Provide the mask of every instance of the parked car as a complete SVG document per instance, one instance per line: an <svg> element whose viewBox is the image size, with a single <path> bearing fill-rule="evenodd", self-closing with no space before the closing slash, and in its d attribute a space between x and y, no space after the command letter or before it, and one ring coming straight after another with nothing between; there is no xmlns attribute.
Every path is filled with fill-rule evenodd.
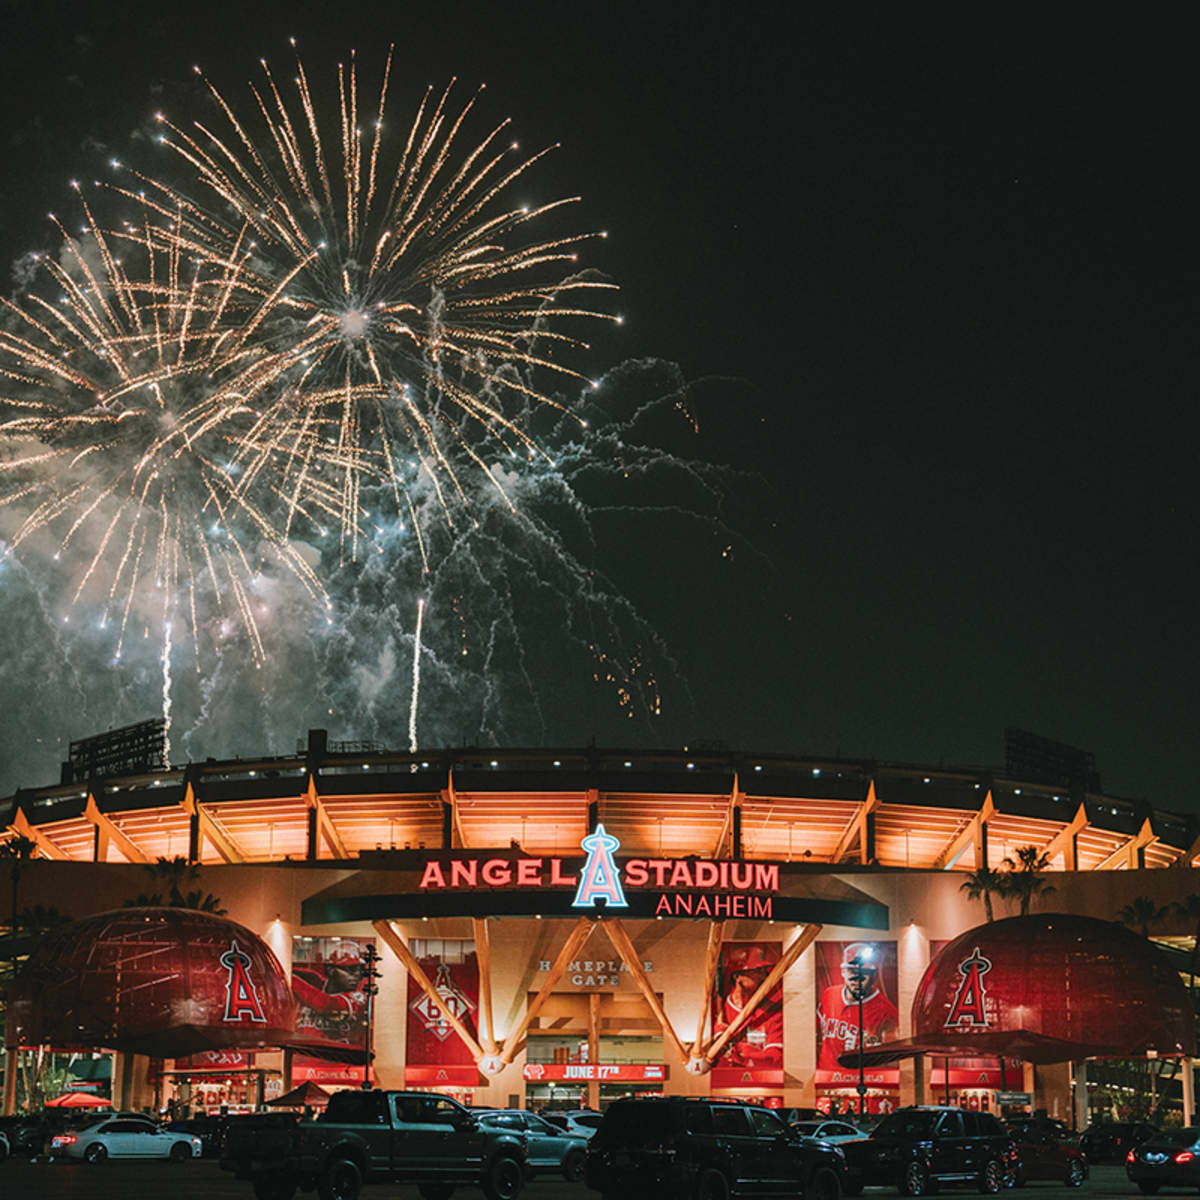
<svg viewBox="0 0 1200 1200"><path fill-rule="evenodd" d="M546 1120L570 1134L583 1137L590 1140L599 1127L603 1117L602 1113L591 1110L568 1110L550 1111L539 1114Z"/></svg>
<svg viewBox="0 0 1200 1200"><path fill-rule="evenodd" d="M854 1126L840 1120L826 1119L822 1120L798 1121L790 1123L790 1128L802 1137L831 1142L835 1144L864 1138L868 1136Z"/></svg>
<svg viewBox="0 0 1200 1200"><path fill-rule="evenodd" d="M10 1154L10 1145L6 1133L0 1129L0 1163L8 1158Z"/></svg>
<svg viewBox="0 0 1200 1200"><path fill-rule="evenodd" d="M524 1134L527 1141L527 1154L531 1177L538 1172L559 1171L570 1183L582 1179L589 1140L581 1135L573 1135L535 1114L521 1110L505 1110L485 1110L478 1113L480 1124L486 1128L503 1128Z"/></svg>
<svg viewBox="0 0 1200 1200"><path fill-rule="evenodd" d="M1022 1186L1028 1181L1044 1180L1064 1183L1070 1187L1079 1187L1088 1177L1088 1161L1079 1147L1079 1139L1063 1122L1047 1118L1014 1119L1007 1123L1007 1128L1016 1146L1019 1162L1014 1180L1015 1186Z"/></svg>
<svg viewBox="0 0 1200 1200"><path fill-rule="evenodd" d="M230 1120L221 1154L220 1167L253 1184L257 1200L291 1200L296 1192L317 1189L322 1197L353 1200L365 1184L416 1184L423 1200L447 1200L457 1187L480 1187L488 1200L517 1200L527 1171L525 1137L512 1130L483 1126L479 1117L446 1095L419 1092L347 1089L335 1092L317 1120L280 1123L276 1113Z"/></svg>
<svg viewBox="0 0 1200 1200"><path fill-rule="evenodd" d="M1142 1144L1159 1132L1156 1128L1144 1122L1120 1122L1091 1125L1081 1136L1080 1147L1091 1162L1118 1161L1127 1156L1129 1150Z"/></svg>
<svg viewBox="0 0 1200 1200"><path fill-rule="evenodd" d="M203 1146L202 1153L204 1157L220 1156L220 1136L223 1130L222 1118L209 1116L199 1116L174 1121L164 1127L168 1132L195 1135L201 1138Z"/></svg>
<svg viewBox="0 0 1200 1200"><path fill-rule="evenodd" d="M1127 1175L1143 1194L1152 1195L1164 1187L1200 1188L1200 1127L1193 1126L1158 1132L1142 1143L1128 1150L1125 1157Z"/></svg>
<svg viewBox="0 0 1200 1200"><path fill-rule="evenodd" d="M607 1197L646 1195L706 1200L729 1200L730 1196L772 1194L806 1197L810 1200L840 1200L844 1175L844 1161L840 1147L808 1141L794 1134L772 1110L735 1101L700 1098L671 1097L619 1099L609 1106L589 1147L585 1171L587 1187Z"/></svg>
<svg viewBox="0 0 1200 1200"><path fill-rule="evenodd" d="M899 1109L885 1118L866 1139L845 1142L840 1148L845 1155L848 1181L846 1190L849 1195L859 1195L865 1186L895 1186L905 1195L920 1196L938 1185L956 1183L975 1185L984 1193L995 1193L1016 1178L1017 1154L1013 1140L993 1115L950 1107L914 1106Z"/></svg>
<svg viewBox="0 0 1200 1200"><path fill-rule="evenodd" d="M154 1158L182 1162L202 1155L202 1141L198 1136L164 1131L143 1120L109 1117L75 1131L56 1134L50 1140L50 1154L98 1164L109 1158Z"/></svg>

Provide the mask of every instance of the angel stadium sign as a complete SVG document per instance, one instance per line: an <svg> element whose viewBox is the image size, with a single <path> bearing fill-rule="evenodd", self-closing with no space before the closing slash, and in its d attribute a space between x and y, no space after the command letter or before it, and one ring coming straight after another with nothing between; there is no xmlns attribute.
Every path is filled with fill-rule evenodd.
<svg viewBox="0 0 1200 1200"><path fill-rule="evenodd" d="M620 865L615 856L620 842L600 825L580 843L587 856L580 868L560 857L483 858L467 857L428 861L419 884L422 891L512 887L517 889L574 888L571 910L628 910L632 907L625 890L656 893L651 916L772 919L775 895L779 890L779 864L708 860L630 858Z"/></svg>
<svg viewBox="0 0 1200 1200"><path fill-rule="evenodd" d="M599 824L580 840L580 856L529 855L517 847L487 850L454 849L381 852L359 856L363 869L302 901L302 920L307 926L361 920L449 917L605 917L726 920L741 919L830 924L880 930L889 928L887 908L835 875L837 867L825 875L794 864L726 859L621 856L619 839Z"/></svg>

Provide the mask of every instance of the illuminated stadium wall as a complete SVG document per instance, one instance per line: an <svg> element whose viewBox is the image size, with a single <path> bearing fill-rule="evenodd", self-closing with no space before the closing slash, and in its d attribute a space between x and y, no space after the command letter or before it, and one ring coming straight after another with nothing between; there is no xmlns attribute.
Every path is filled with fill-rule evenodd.
<svg viewBox="0 0 1200 1200"><path fill-rule="evenodd" d="M858 762L625 752L485 751L408 755L334 751L317 732L297 757L225 762L20 792L0 805L0 830L34 840L39 856L22 878L21 905L53 905L75 917L119 907L150 887L143 864L182 854L201 866L199 885L271 946L292 978L305 1035L324 1045L361 1046L363 1007L346 970L371 938L383 954L375 1037L376 1075L383 1085L438 1087L480 1104L600 1104L625 1091L742 1095L781 1105L850 1105L858 1075L835 1060L857 1044L857 1004L848 1005L846 965L865 944L873 957L864 1025L866 1043L908 1036L911 1001L934 948L984 920L983 904L961 890L965 873L1033 844L1050 856L1055 893L1033 907L1114 919L1122 906L1145 894L1164 906L1196 888L1190 867L1200 848L1195 821L1114 798L964 772ZM256 1097L223 1082L257 1071L267 1095L308 1077L330 1085L354 1081L361 1068L330 1057L275 1053L136 1065L126 1101L148 1104L155 1093L196 1104ZM915 1072L910 1063L871 1069L866 1080L874 1110L948 1091L963 1103L988 1105L997 1090L1031 1090L1050 1111L1070 1111L1069 1070L990 1061ZM571 903L585 864L583 840L599 826L618 844L628 907L607 906L604 921L582 921ZM779 979L745 1026L721 1040L748 992L778 968ZM706 890L747 899L715 911L698 905ZM1193 929L1173 917L1156 933L1190 935ZM997 899L997 916L1016 910Z"/></svg>

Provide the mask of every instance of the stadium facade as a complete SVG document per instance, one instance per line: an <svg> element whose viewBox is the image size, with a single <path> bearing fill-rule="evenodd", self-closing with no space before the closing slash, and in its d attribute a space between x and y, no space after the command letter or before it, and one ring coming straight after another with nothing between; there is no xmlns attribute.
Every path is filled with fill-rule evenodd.
<svg viewBox="0 0 1200 1200"><path fill-rule="evenodd" d="M857 1047L910 1036L911 1002L937 950L984 920L984 903L963 891L966 874L1032 845L1047 856L1049 893L1033 898L1033 908L1111 919L1140 896L1169 911L1152 930L1184 962L1194 928L1170 908L1198 889L1192 865L1200 850L1198 821L1099 793L974 772L872 762L686 752L473 750L401 754L330 742L316 730L295 756L216 762L76 780L67 766L59 786L21 791L0 803L0 838L28 837L38 850L19 878L21 907L50 906L76 918L118 908L155 889L147 869L161 858L185 858L199 870L186 886L216 896L230 918L258 934L279 957L300 1007L300 1038L290 1049L230 1050L159 1059L125 1052L114 1069L113 1098L126 1106L171 1101L197 1108L249 1106L308 1079L334 1086L361 1080L368 1005L358 960L372 942L381 954L381 980L372 1008L374 1077L385 1086L435 1087L475 1104L596 1107L628 1092L734 1095L785 1107L857 1108L860 1073L852 1063ZM987 1109L1014 1092L1062 1117L1086 1102L1081 1066L981 1057L908 1061L861 1070L868 1109L936 1098ZM1093 1069L1091 1105L1121 1110L1121 1088ZM1193 1047L1161 1046L1160 1056L1183 1058ZM1015 902L994 898L996 917L1015 912Z"/></svg>

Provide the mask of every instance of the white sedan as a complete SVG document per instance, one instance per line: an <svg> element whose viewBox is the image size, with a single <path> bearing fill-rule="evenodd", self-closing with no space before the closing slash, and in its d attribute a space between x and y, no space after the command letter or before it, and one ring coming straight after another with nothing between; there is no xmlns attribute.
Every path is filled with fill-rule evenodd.
<svg viewBox="0 0 1200 1200"><path fill-rule="evenodd" d="M793 1122L791 1129L802 1137L830 1142L835 1144L865 1138L867 1135L848 1123L834 1120Z"/></svg>
<svg viewBox="0 0 1200 1200"><path fill-rule="evenodd" d="M203 1141L197 1136L163 1131L144 1120L108 1118L79 1129L58 1134L51 1139L50 1154L98 1164L109 1158L144 1158L167 1159L178 1162L201 1157Z"/></svg>

